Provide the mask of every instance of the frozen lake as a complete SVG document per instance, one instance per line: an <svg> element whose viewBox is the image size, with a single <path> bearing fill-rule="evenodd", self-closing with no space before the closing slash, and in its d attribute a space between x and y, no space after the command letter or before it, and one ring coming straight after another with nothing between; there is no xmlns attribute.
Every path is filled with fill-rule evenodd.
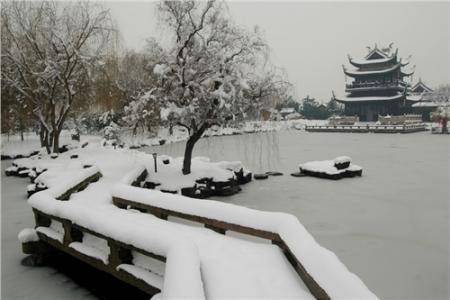
<svg viewBox="0 0 450 300"><path fill-rule="evenodd" d="M242 192L234 196L220 200L263 210L288 212L296 215L320 244L335 252L348 268L359 276L375 294L384 299L449 299L449 213L450 191L450 140L448 136L432 135L428 132L409 134L373 134L309 133L293 130L284 132L210 138L201 140L194 150L194 155L208 156L213 160L240 160L254 172L273 170L284 172L284 176L270 178L264 181L255 181L244 187ZM309 177L296 178L288 175L297 169L299 163L314 160L330 159L341 155L349 155L356 164L364 168L362 177L332 181ZM175 156L182 156L184 144L173 144L148 150Z"/></svg>
<svg viewBox="0 0 450 300"><path fill-rule="evenodd" d="M359 276L375 294L384 299L449 299L449 253L450 137L426 133L402 134L361 134L307 133L293 130L273 133L208 138L200 141L194 151L194 155L210 156L212 160L242 160L247 167L256 172L275 170L285 172L284 176L270 178L264 181L255 181L243 187L243 191L235 196L218 200L264 210L289 212L295 214L316 239L324 246L335 252L348 268ZM20 265L21 254L17 234L22 228L33 226L32 210L26 205L25 189L28 179L5 178L3 174L4 167L10 165L9 161L2 163L2 298L13 299L82 299L94 296L52 268L28 268ZM290 176L301 162L334 158L340 155L347 155L364 168L363 177L331 181L309 177L295 178ZM184 143L155 147L147 151L176 156L183 155Z"/></svg>

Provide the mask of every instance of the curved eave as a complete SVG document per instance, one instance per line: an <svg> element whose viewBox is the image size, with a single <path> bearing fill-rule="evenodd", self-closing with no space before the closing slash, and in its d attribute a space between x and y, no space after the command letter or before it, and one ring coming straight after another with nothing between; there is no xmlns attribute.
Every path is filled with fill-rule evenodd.
<svg viewBox="0 0 450 300"><path fill-rule="evenodd" d="M375 66L379 64L384 64L389 63L393 61L396 61L397 57L396 55L393 56L385 59L373 60L375 61L368 60L364 62L360 62L354 61L349 55L348 57L349 63L354 66L358 68L366 67L371 66Z"/></svg>
<svg viewBox="0 0 450 300"><path fill-rule="evenodd" d="M401 71L401 76L410 76L414 74L414 71L407 72Z"/></svg>
<svg viewBox="0 0 450 300"><path fill-rule="evenodd" d="M422 95L407 95L406 98L409 101L414 102L418 102L423 100L423 99Z"/></svg>
<svg viewBox="0 0 450 300"><path fill-rule="evenodd" d="M334 98L337 102L344 103L355 103L368 102L389 101L394 101L401 100L405 97L403 93L399 93L399 94L394 96L388 97L342 97L344 98L334 97Z"/></svg>
<svg viewBox="0 0 450 300"><path fill-rule="evenodd" d="M435 108L441 106L438 103L434 102L427 102L423 101L425 102L420 102L412 104L412 107L417 108Z"/></svg>
<svg viewBox="0 0 450 300"><path fill-rule="evenodd" d="M352 71L348 70L344 67L343 69L345 74L348 76L353 77L362 76L373 75L377 74L377 75L381 74L385 74L396 71L397 70L401 67L401 64L399 63L394 66L390 68L384 70L370 71Z"/></svg>
<svg viewBox="0 0 450 300"><path fill-rule="evenodd" d="M409 65L409 61L404 62L400 61L401 66L404 67L408 65Z"/></svg>

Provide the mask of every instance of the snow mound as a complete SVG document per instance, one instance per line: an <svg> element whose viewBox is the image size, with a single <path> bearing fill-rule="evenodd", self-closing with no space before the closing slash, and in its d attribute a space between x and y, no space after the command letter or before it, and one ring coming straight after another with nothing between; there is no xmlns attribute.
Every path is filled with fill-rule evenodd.
<svg viewBox="0 0 450 300"><path fill-rule="evenodd" d="M347 156L339 156L334 159L334 163L336 164L351 163L351 158Z"/></svg>
<svg viewBox="0 0 450 300"><path fill-rule="evenodd" d="M313 161L305 163L299 165L300 170L302 170L319 173L324 173L328 175L335 175L339 174L344 173L347 171L362 171L362 167L359 166L354 164L350 164L348 168L344 169L340 169L336 168L335 164L335 160L326 160L322 161Z"/></svg>
<svg viewBox="0 0 450 300"><path fill-rule="evenodd" d="M24 228L26 229L21 230L18 235L18 239L21 243L34 242L39 241L39 238L37 234L35 229L28 228Z"/></svg>

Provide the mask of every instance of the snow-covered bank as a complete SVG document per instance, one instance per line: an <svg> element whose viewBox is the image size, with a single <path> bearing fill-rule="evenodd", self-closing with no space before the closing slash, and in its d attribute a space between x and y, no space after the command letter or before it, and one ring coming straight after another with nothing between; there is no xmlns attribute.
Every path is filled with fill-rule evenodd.
<svg viewBox="0 0 450 300"><path fill-rule="evenodd" d="M24 140L22 141L19 135L12 135L10 136L2 134L1 139L1 153L2 159L11 159L27 157L34 155L38 153L46 153L45 148L41 148L40 145L39 135L33 132L28 132L24 134ZM67 130L62 130L60 137L60 148L63 147L67 149L75 148L86 143L92 142L97 143L102 139L96 136L90 135L85 135L81 137L81 141L75 141L71 139L71 133Z"/></svg>
<svg viewBox="0 0 450 300"><path fill-rule="evenodd" d="M131 172L126 178L133 177L137 166L146 173L139 184L144 187L196 197L204 198L213 195L226 195L240 191L240 189L226 192L226 190L247 182L251 179L251 174L240 161L226 161L212 162L206 157L193 157L191 174L183 175L181 171L183 162L183 157L174 158L164 155L153 156L136 150L122 149L115 149L101 146L99 142L92 142L86 148L78 148L62 153L57 156L53 155L41 154L28 158L22 158L13 161L13 166L6 169L7 175L14 175L24 177L29 176L33 183L27 187L29 194L48 188L54 188L58 185L76 184L78 178L85 176L92 176L97 172L114 172L122 176L127 172Z"/></svg>

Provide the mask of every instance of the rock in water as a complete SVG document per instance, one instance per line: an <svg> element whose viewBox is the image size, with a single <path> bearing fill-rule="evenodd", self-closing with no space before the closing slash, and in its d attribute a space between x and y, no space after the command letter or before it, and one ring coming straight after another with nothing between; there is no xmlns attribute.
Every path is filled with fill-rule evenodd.
<svg viewBox="0 0 450 300"><path fill-rule="evenodd" d="M292 175L290 176L297 177L305 177L306 175L306 174L299 172L295 172L290 174Z"/></svg>
<svg viewBox="0 0 450 300"><path fill-rule="evenodd" d="M263 174L254 174L254 179L258 180L267 179L269 175L265 173L261 173Z"/></svg>
<svg viewBox="0 0 450 300"><path fill-rule="evenodd" d="M269 171L264 174L266 174L270 176L282 176L283 174L282 172L274 171Z"/></svg>

